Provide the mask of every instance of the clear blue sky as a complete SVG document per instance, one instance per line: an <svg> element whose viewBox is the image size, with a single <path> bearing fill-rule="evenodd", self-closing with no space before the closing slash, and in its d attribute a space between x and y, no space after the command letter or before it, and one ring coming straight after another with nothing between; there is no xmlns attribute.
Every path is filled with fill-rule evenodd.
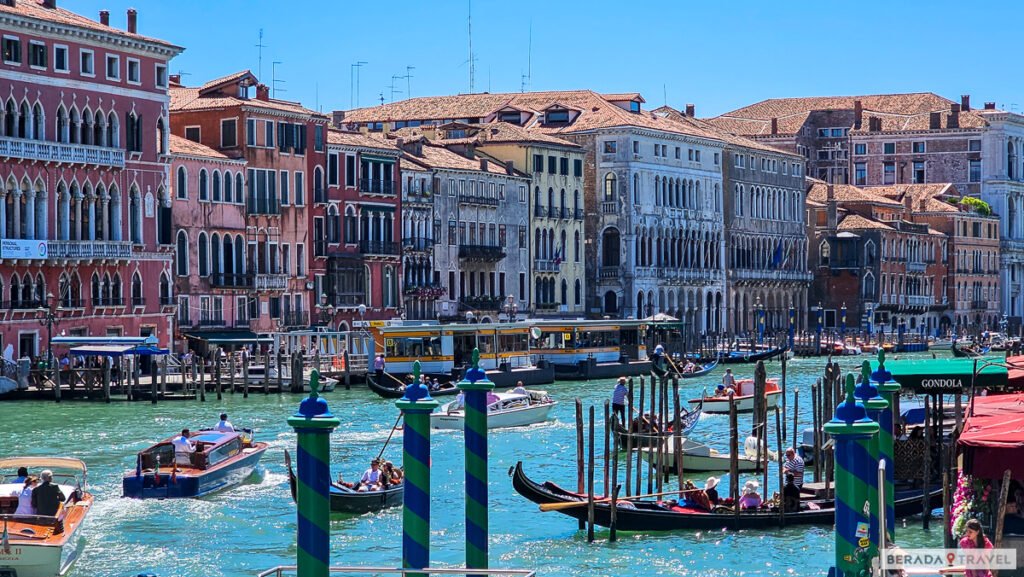
<svg viewBox="0 0 1024 577"><path fill-rule="evenodd" d="M522 0L518 2L474 0L472 24L476 91L519 92L528 67L529 33L532 21L532 90L588 88L604 92L641 92L651 109L667 102L676 108L695 102L699 117L717 114L769 97L931 91L953 99L969 92L976 107L993 100L1003 107L1024 111L1021 76L1016 63L1024 45L1017 41L1018 4L1001 0L979 4L949 1L915 2L899 0L849 2L759 1L692 2ZM226 0L57 0L62 6L96 19L99 9L110 9L114 26L123 27L128 6L139 9L139 32L184 46L187 50L171 63L171 71L188 73L182 81L191 86L247 67L259 75L257 36L263 28L262 82L271 84L273 62L277 60L278 96L327 111L350 108L352 62L365 61L360 80L360 103L364 106L386 100L407 98L407 86L415 96L469 92L468 1ZM407 75L406 66L415 66L410 79L391 77Z"/></svg>

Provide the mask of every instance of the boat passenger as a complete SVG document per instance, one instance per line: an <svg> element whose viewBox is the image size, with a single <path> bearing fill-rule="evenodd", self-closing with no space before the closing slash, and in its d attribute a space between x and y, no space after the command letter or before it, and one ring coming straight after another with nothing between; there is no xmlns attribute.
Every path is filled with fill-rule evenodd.
<svg viewBox="0 0 1024 577"><path fill-rule="evenodd" d="M994 549L993 544L984 534L983 528L980 522L976 519L971 519L967 521L964 535L959 542L960 549ZM992 572L987 569L975 569L965 571L965 577L992 577Z"/></svg>
<svg viewBox="0 0 1024 577"><path fill-rule="evenodd" d="M175 453L175 457L177 464L182 465L191 466L191 461L192 455L195 451L195 446L189 439L190 435L190 431L186 428L181 431L181 435L172 439L171 442L174 448Z"/></svg>
<svg viewBox="0 0 1024 577"><path fill-rule="evenodd" d="M235 432L235 428L233 426L228 420L228 415L225 413L221 413L219 422L214 428L215 431L227 433L231 432Z"/></svg>
<svg viewBox="0 0 1024 577"><path fill-rule="evenodd" d="M796 489L801 488L803 484L805 463L803 459L798 455L793 447L788 447L785 453L785 459L783 467L783 472L794 476Z"/></svg>
<svg viewBox="0 0 1024 577"><path fill-rule="evenodd" d="M720 384L716 387L716 391L715 392L714 397L719 398L728 396L727 395L725 386Z"/></svg>
<svg viewBox="0 0 1024 577"><path fill-rule="evenodd" d="M12 496L18 496L18 505L14 515L36 515L36 511L32 503L32 495L35 488L38 484L38 478L30 476L25 479L21 490L13 492Z"/></svg>
<svg viewBox="0 0 1024 577"><path fill-rule="evenodd" d="M625 377L619 377L618 381L613 391L612 398L612 405L613 415L617 418L620 425L625 426L626 422L626 406L628 394L627 381Z"/></svg>
<svg viewBox="0 0 1024 577"><path fill-rule="evenodd" d="M452 410L460 410L464 408L465 400L465 393L461 390L457 393Z"/></svg>
<svg viewBox="0 0 1024 577"><path fill-rule="evenodd" d="M515 394L520 394L524 395L528 394L526 390L522 381L517 381L516 387L511 391Z"/></svg>
<svg viewBox="0 0 1024 577"><path fill-rule="evenodd" d="M683 373L690 374L696 371L697 367L695 363L694 364L692 360L688 359L683 368Z"/></svg>
<svg viewBox="0 0 1024 577"><path fill-rule="evenodd" d="M725 373L722 379L722 385L726 388L735 387L735 379L731 369L727 368Z"/></svg>
<svg viewBox="0 0 1024 577"><path fill-rule="evenodd" d="M692 480L687 480L684 484L684 489L685 493L682 495L688 505L695 508L707 511L711 511L713 507L708 497L704 491L696 487Z"/></svg>
<svg viewBox="0 0 1024 577"><path fill-rule="evenodd" d="M28 471L26 467L19 467L17 471L17 477L12 480L12 483L24 483L28 476Z"/></svg>
<svg viewBox="0 0 1024 577"><path fill-rule="evenodd" d="M786 473L786 482L783 488L783 505L786 512L798 512L801 508L801 496L800 489L795 483L795 475L792 473Z"/></svg>
<svg viewBox="0 0 1024 577"><path fill-rule="evenodd" d="M759 483L755 480L749 480L745 485L742 492L743 493L739 501L739 506L741 510L752 509L758 509L762 504L762 499L758 491L759 487Z"/></svg>
<svg viewBox="0 0 1024 577"><path fill-rule="evenodd" d="M37 515L48 516L55 516L60 508L60 504L65 500L65 496L57 485L53 484L52 471L48 470L44 470L39 474L43 482L33 489L31 496L31 504Z"/></svg>
<svg viewBox="0 0 1024 577"><path fill-rule="evenodd" d="M365 471L359 482L357 490L361 492L378 491L381 489L381 482L380 459L373 459L371 462L371 468Z"/></svg>
<svg viewBox="0 0 1024 577"><path fill-rule="evenodd" d="M385 461L382 466L382 470L384 474L384 479L383 481L385 485L396 485L402 483L402 475L399 469L396 469L391 461Z"/></svg>
<svg viewBox="0 0 1024 577"><path fill-rule="evenodd" d="M430 388L433 391L437 391L441 389L441 386L438 379L435 377L432 382Z"/></svg>
<svg viewBox="0 0 1024 577"><path fill-rule="evenodd" d="M486 404L489 406L497 402L501 399L492 391L487 391Z"/></svg>
<svg viewBox="0 0 1024 577"><path fill-rule="evenodd" d="M709 502L714 506L719 505L720 499L716 488L719 482L719 478L710 475L705 482L704 487L704 493L708 498Z"/></svg>

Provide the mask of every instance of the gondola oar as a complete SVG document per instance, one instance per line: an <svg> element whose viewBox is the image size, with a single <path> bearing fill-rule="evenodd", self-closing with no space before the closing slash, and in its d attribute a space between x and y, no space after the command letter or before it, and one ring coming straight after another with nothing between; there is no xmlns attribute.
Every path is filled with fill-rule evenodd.
<svg viewBox="0 0 1024 577"><path fill-rule="evenodd" d="M392 428L384 445L381 449L376 458L376 459L380 459L393 436L394 433L398 426L399 422L402 418L403 415L401 411L400 412L398 418Z"/></svg>
<svg viewBox="0 0 1024 577"><path fill-rule="evenodd" d="M545 503L539 505L539 509L543 512L554 511L588 505L589 501L585 499L580 501ZM691 492L701 491L704 489L688 489L686 490L677 490L639 495L628 497L619 497L617 501L630 501L645 498L675 494L681 494ZM594 503L605 503L611 501L611 497L600 498L594 499Z"/></svg>

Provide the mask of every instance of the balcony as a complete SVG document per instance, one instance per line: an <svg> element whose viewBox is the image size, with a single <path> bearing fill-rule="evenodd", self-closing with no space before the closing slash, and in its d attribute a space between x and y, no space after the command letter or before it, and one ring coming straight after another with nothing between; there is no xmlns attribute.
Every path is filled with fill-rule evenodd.
<svg viewBox="0 0 1024 577"><path fill-rule="evenodd" d="M128 241L103 241L99 240L87 241L54 240L47 242L47 250L49 258L54 259L58 258L75 259L130 259L132 255L132 243Z"/></svg>
<svg viewBox="0 0 1024 577"><path fill-rule="evenodd" d="M929 296L909 295L905 297L907 306L916 307L925 307L929 306L934 303L934 298Z"/></svg>
<svg viewBox="0 0 1024 577"><path fill-rule="evenodd" d="M603 279L607 279L614 280L620 277L621 270L619 266L601 266L599 269L599 278Z"/></svg>
<svg viewBox="0 0 1024 577"><path fill-rule="evenodd" d="M394 193L394 183L391 181L385 181L366 179L359 179L359 192L366 193L393 195Z"/></svg>
<svg viewBox="0 0 1024 577"><path fill-rule="evenodd" d="M39 300L31 299L33 300L4 301L0 304L0 308L4 309L28 311L29 310L34 310L41 307L45 308L46 304L43 300Z"/></svg>
<svg viewBox="0 0 1024 577"><path fill-rule="evenodd" d="M124 297L100 297L92 299L92 305L94 308L111 307L120 307L124 306Z"/></svg>
<svg viewBox="0 0 1024 577"><path fill-rule="evenodd" d="M248 329L250 326L250 319L246 318L236 318L233 327L241 329Z"/></svg>
<svg viewBox="0 0 1024 577"><path fill-rule="evenodd" d="M459 203L464 204L474 204L488 206L498 206L499 202L498 198L494 198L487 196L467 194L463 193L458 196Z"/></svg>
<svg viewBox="0 0 1024 577"><path fill-rule="evenodd" d="M255 289L258 291L278 291L287 289L288 276L283 274L255 274Z"/></svg>
<svg viewBox="0 0 1024 577"><path fill-rule="evenodd" d="M434 239L427 237L429 238L402 238L402 249L406 251L421 252L432 251L434 244Z"/></svg>
<svg viewBox="0 0 1024 577"><path fill-rule="evenodd" d="M177 302L176 304L174 297L170 296L160 296L160 306L165 307L176 306Z"/></svg>
<svg viewBox="0 0 1024 577"><path fill-rule="evenodd" d="M557 219L559 216L559 211L556 207L552 206L551 206L549 207L548 208L548 217L550 218Z"/></svg>
<svg viewBox="0 0 1024 577"><path fill-rule="evenodd" d="M803 281L810 282L813 278L813 274L808 271L776 270L729 269L728 274L733 280L742 281Z"/></svg>
<svg viewBox="0 0 1024 577"><path fill-rule="evenodd" d="M285 311L281 317L282 326L289 328L304 328L310 326L310 316L308 311Z"/></svg>
<svg viewBox="0 0 1024 577"><path fill-rule="evenodd" d="M572 209L570 209L566 207L561 207L560 211L561 213L561 217L563 220L567 220L572 218Z"/></svg>
<svg viewBox="0 0 1024 577"><path fill-rule="evenodd" d="M333 304L336 308L340 308L344 307L353 308L357 307L366 301L365 294L363 293L328 293L328 304Z"/></svg>
<svg viewBox="0 0 1024 577"><path fill-rule="evenodd" d="M554 311L558 309L560 303L550 302L546 303L535 303L535 310L539 312L542 311Z"/></svg>
<svg viewBox="0 0 1024 577"><path fill-rule="evenodd" d="M574 218L577 220L583 220L584 218L584 213L583 209L579 208L575 208L574 211Z"/></svg>
<svg viewBox="0 0 1024 577"><path fill-rule="evenodd" d="M536 204L534 207L534 213L533 213L535 217L541 217L546 215L546 208L540 204Z"/></svg>
<svg viewBox="0 0 1024 577"><path fill-rule="evenodd" d="M988 301L984 300L971 300L971 308L979 310L987 310L988 306Z"/></svg>
<svg viewBox="0 0 1024 577"><path fill-rule="evenodd" d="M50 142L6 137L1 137L0 142L0 157L48 162L80 164L119 168L123 168L125 164L125 151L120 149L88 145Z"/></svg>
<svg viewBox="0 0 1024 577"><path fill-rule="evenodd" d="M146 301L145 297L131 297L132 307L146 307Z"/></svg>
<svg viewBox="0 0 1024 577"><path fill-rule="evenodd" d="M908 273L921 273L925 272L926 266L925 262L907 262L906 269Z"/></svg>
<svg viewBox="0 0 1024 577"><path fill-rule="evenodd" d="M218 317L208 316L209 317L201 318L198 322L198 327L225 327L228 325L222 317Z"/></svg>
<svg viewBox="0 0 1024 577"><path fill-rule="evenodd" d="M535 272L557 272L559 269L559 264L552 260L542 259L534 259L534 268Z"/></svg>
<svg viewBox="0 0 1024 577"><path fill-rule="evenodd" d="M447 294L447 289L439 285L428 283L421 285L406 285L403 292L403 296L407 297L425 299L439 299Z"/></svg>
<svg viewBox="0 0 1024 577"><path fill-rule="evenodd" d="M220 288L241 288L248 289L253 287L253 279L252 275L243 274L221 273L216 273L210 276L211 287Z"/></svg>
<svg viewBox="0 0 1024 577"><path fill-rule="evenodd" d="M459 245L459 251L458 258L463 259L486 261L498 261L506 257L503 247L496 245Z"/></svg>
<svg viewBox="0 0 1024 577"><path fill-rule="evenodd" d="M366 255L396 255L400 254L399 243L393 242L361 240L359 244L359 253Z"/></svg>
<svg viewBox="0 0 1024 577"><path fill-rule="evenodd" d="M609 215L614 215L618 213L618 207L616 202L601 202L601 210L602 214Z"/></svg>
<svg viewBox="0 0 1024 577"><path fill-rule="evenodd" d="M476 310L489 311L499 311L505 299L501 297L481 296L469 296L460 298L460 303L466 307Z"/></svg>

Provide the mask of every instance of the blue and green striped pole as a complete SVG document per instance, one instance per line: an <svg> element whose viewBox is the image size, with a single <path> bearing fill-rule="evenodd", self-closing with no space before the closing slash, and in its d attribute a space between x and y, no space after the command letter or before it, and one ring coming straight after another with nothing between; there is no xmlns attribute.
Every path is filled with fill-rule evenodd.
<svg viewBox="0 0 1024 577"><path fill-rule="evenodd" d="M297 577L327 577L329 572L329 545L330 529L329 525L330 451L330 435L341 422L330 413L327 402L318 395L320 372L314 369L310 379L311 393L300 404L299 411L288 419L288 423L297 432L297 483L296 490L297 512Z"/></svg>
<svg viewBox="0 0 1024 577"><path fill-rule="evenodd" d="M413 367L414 382L406 387L404 396L395 404L404 415L403 443L404 447L403 464L405 470L403 518L403 569L422 569L429 566L430 538L430 415L439 404L430 396L428 388L420 382L420 361L415 361Z"/></svg>
<svg viewBox="0 0 1024 577"><path fill-rule="evenodd" d="M871 455L871 444L878 431L878 424L868 419L864 406L854 399L854 376L848 373L846 383L846 400L836 408L834 419L825 425L824 431L832 436L835 445L835 498L836 568L838 577L859 577L871 569L870 545L871 501L870 479L876 474L877 459Z"/></svg>
<svg viewBox="0 0 1024 577"><path fill-rule="evenodd" d="M488 379L484 370L479 368L479 349L473 349L473 367L467 371L463 380L458 383L459 389L465 392L465 413L464 426L465 448L466 517L466 549L467 569L488 569L488 540L489 532L488 509L488 454L487 431L487 393L496 386Z"/></svg>
<svg viewBox="0 0 1024 577"><path fill-rule="evenodd" d="M879 425L879 434L872 437L870 444L871 453L874 458L874 466L876 474L870 476L870 498L872 514L870 528L870 538L873 551L877 551L882 544L879 538L880 513L884 510L884 504L878 503L878 483L877 468L881 453L880 448L882 433L881 420L884 414L888 412L888 402L878 395L878 389L871 382L871 366L869 361L864 360L861 368L862 382L855 390L855 395L865 408L868 418Z"/></svg>
<svg viewBox="0 0 1024 577"><path fill-rule="evenodd" d="M885 479L885 495L886 527L890 538L894 538L895 532L894 489L894 426L897 408L895 402L901 388L899 384L892 380L892 374L884 368L885 356L884 352L880 349L878 353L879 368L871 374L871 378L877 383L877 388L882 398L888 402L888 409L882 412L879 416L878 422L880 427L879 436L879 458L886 462Z"/></svg>

